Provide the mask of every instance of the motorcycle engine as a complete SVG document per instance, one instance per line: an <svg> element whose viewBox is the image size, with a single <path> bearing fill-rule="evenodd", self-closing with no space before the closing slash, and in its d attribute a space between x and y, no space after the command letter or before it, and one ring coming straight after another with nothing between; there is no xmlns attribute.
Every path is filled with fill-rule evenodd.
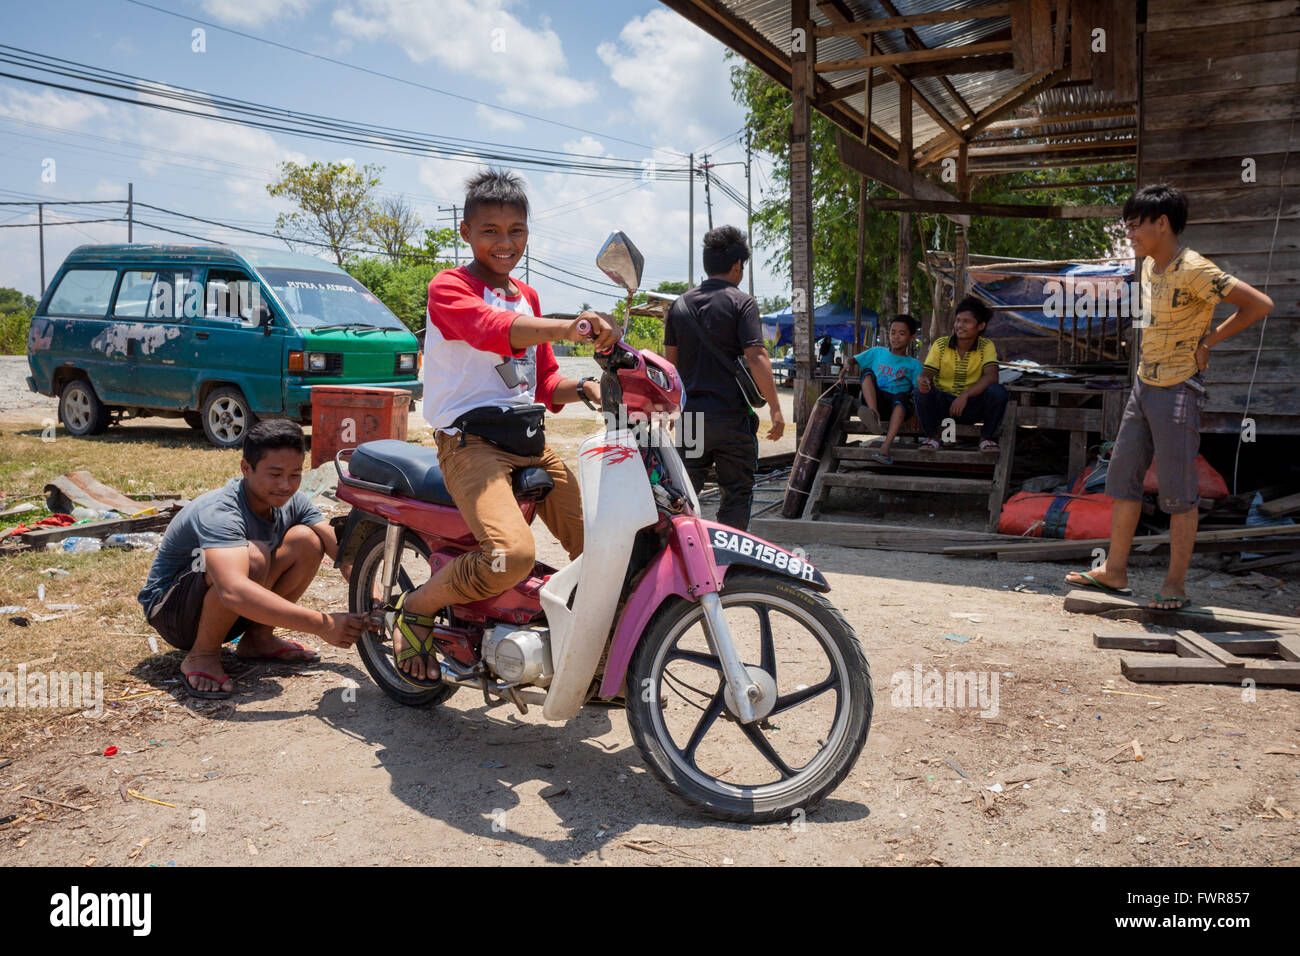
<svg viewBox="0 0 1300 956"><path fill-rule="evenodd" d="M549 636L549 629L542 627L517 628L507 625L498 625L483 639L482 650L483 660L492 672L503 681L510 683L547 685L553 675Z"/></svg>

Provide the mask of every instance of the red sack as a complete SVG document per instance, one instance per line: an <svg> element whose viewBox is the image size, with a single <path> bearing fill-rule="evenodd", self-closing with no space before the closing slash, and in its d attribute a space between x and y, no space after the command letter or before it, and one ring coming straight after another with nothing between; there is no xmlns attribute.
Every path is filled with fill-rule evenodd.
<svg viewBox="0 0 1300 956"><path fill-rule="evenodd" d="M1088 539L1109 537L1114 498L1098 493L1080 495L1066 494L1020 492L1009 498L1003 506L998 522L997 533L1038 538Z"/></svg>
<svg viewBox="0 0 1300 956"><path fill-rule="evenodd" d="M1215 500L1227 497L1229 493L1225 480L1208 462L1203 456L1197 455L1194 464L1198 479L1198 490L1200 498ZM1147 494L1158 494L1158 479L1154 459L1143 479L1143 491Z"/></svg>

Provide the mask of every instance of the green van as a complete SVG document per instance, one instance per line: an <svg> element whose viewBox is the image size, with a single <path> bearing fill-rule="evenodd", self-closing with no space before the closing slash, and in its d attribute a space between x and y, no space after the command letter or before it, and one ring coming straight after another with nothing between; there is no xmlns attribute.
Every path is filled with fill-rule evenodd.
<svg viewBox="0 0 1300 956"><path fill-rule="evenodd" d="M70 435L101 434L114 419L144 416L181 417L219 447L238 447L247 429L261 418L286 418L310 424L312 385L396 386L422 396L420 347L414 335L371 292L338 267L309 255L270 249L208 245L122 244L79 246L63 262L34 314L28 338L29 390L59 398L59 418Z"/></svg>

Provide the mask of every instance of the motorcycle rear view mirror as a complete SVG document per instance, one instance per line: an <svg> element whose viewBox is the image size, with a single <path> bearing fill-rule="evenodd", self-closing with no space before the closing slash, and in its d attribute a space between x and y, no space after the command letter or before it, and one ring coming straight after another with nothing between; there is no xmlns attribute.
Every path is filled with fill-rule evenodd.
<svg viewBox="0 0 1300 956"><path fill-rule="evenodd" d="M619 231L614 233L606 240L596 258L596 264L611 280L624 288L630 295L636 292L640 285L644 263L644 258L624 232Z"/></svg>

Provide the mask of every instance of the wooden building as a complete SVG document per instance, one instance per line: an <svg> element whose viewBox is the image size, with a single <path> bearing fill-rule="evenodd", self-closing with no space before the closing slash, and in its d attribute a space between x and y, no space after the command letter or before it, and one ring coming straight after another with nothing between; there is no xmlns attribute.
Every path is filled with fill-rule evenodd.
<svg viewBox="0 0 1300 956"><path fill-rule="evenodd" d="M858 172L899 191L900 199L872 200L872 206L900 211L900 242L911 248L910 213L937 212L957 222L957 261L967 258L965 230L971 216L1118 217L1118 207L971 203L971 183L980 177L1012 171L1121 162L1135 163L1135 183L1170 182L1187 192L1193 208L1185 243L1272 296L1278 306L1262 332L1254 328L1216 350L1209 375L1213 387L1203 424L1207 432L1237 432L1247 403L1261 433L1300 433L1300 157L1291 155L1300 139L1300 0L797 0L664 0L665 4L719 39L792 91L791 182L793 288L812 290L809 113L815 109L840 126L840 158ZM809 384L813 376L812 319L796 293L796 377ZM807 390L796 388L796 418L802 423L809 406ZM910 287L910 256L901 256L900 291Z"/></svg>

